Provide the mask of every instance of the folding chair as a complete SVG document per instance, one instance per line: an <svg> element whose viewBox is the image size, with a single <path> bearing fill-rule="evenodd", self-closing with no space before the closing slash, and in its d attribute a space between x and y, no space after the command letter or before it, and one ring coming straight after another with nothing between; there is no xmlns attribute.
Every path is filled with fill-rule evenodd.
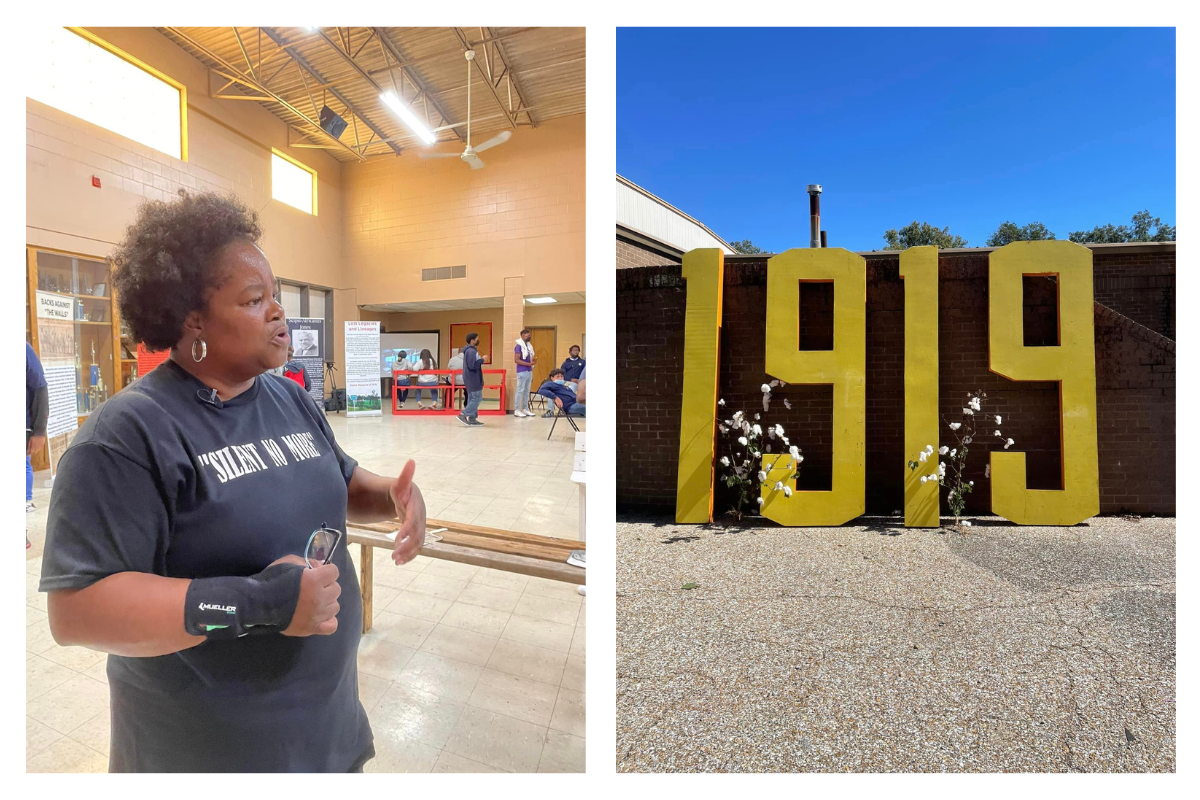
<svg viewBox="0 0 1200 800"><path fill-rule="evenodd" d="M552 436L559 419L565 419L574 431L578 433L580 430L574 421L574 417L579 416L566 413L565 408L561 408L554 404L554 397L550 395L546 395L538 392L537 396L544 398L551 408L555 409L555 413L550 431L547 438L548 441Z"/></svg>

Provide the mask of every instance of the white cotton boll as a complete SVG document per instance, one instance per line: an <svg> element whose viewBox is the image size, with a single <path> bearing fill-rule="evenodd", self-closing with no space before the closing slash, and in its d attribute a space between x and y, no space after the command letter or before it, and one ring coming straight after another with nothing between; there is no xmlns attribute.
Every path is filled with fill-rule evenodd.
<svg viewBox="0 0 1200 800"><path fill-rule="evenodd" d="M941 446L938 450L939 455L944 455L949 452L949 447L947 446Z"/></svg>
<svg viewBox="0 0 1200 800"><path fill-rule="evenodd" d="M920 462L923 463L929 458L929 453L923 450L919 453L918 457Z"/></svg>
<svg viewBox="0 0 1200 800"><path fill-rule="evenodd" d="M776 483L773 488L774 491L782 491L784 487L782 483L783 482L776 482Z"/></svg>
<svg viewBox="0 0 1200 800"><path fill-rule="evenodd" d="M962 523L964 527L971 527L972 523L970 521L964 520L963 523Z"/></svg>
<svg viewBox="0 0 1200 800"><path fill-rule="evenodd" d="M793 490L789 487L784 487L784 489L783 489L785 497L791 497L793 493Z"/></svg>
<svg viewBox="0 0 1200 800"><path fill-rule="evenodd" d="M767 475L765 471L760 471L756 474L760 483L767 481Z"/></svg>
<svg viewBox="0 0 1200 800"><path fill-rule="evenodd" d="M995 424L999 425L1002 424L1002 418L1000 415L996 415L995 418Z"/></svg>
<svg viewBox="0 0 1200 800"><path fill-rule="evenodd" d="M785 398L783 401L785 408L789 410L791 409L791 405L789 401Z"/></svg>
<svg viewBox="0 0 1200 800"><path fill-rule="evenodd" d="M771 389L770 385L766 384L762 384L761 389L762 393L768 393L772 390Z"/></svg>
<svg viewBox="0 0 1200 800"><path fill-rule="evenodd" d="M747 446L748 442L747 438L743 436L738 438L738 443L743 446Z"/></svg>
<svg viewBox="0 0 1200 800"><path fill-rule="evenodd" d="M725 406L725 402L724 399L719 399L718 404L718 406L723 407Z"/></svg>
<svg viewBox="0 0 1200 800"><path fill-rule="evenodd" d="M956 454L957 451L956 448L951 450L949 454L952 459Z"/></svg>
<svg viewBox="0 0 1200 800"><path fill-rule="evenodd" d="M723 456L720 460L720 462L723 466L727 467L730 465L730 461L728 457Z"/></svg>
<svg viewBox="0 0 1200 800"><path fill-rule="evenodd" d="M997 437L1002 437L1002 435L1000 431L999 430L995 430L994 432L994 436Z"/></svg>
<svg viewBox="0 0 1200 800"><path fill-rule="evenodd" d="M962 410L965 416L966 415L972 415L972 417L974 413L972 409L965 406Z"/></svg>
<svg viewBox="0 0 1200 800"><path fill-rule="evenodd" d="M789 446L789 453L793 459L799 458L800 454L799 448L796 446Z"/></svg>
<svg viewBox="0 0 1200 800"><path fill-rule="evenodd" d="M1014 439L1013 441L1010 437L1006 442L1004 446L1005 451L1006 450L1014 444Z"/></svg>
<svg viewBox="0 0 1200 800"><path fill-rule="evenodd" d="M921 483L925 483L929 480L929 476L927 476L923 475L922 477L921 475L920 481Z"/></svg>
<svg viewBox="0 0 1200 800"><path fill-rule="evenodd" d="M775 427L776 434L782 437L785 433L783 428L781 424L777 424Z"/></svg>
<svg viewBox="0 0 1200 800"><path fill-rule="evenodd" d="M949 426L951 430L956 431L961 427L961 423L949 423Z"/></svg>
<svg viewBox="0 0 1200 800"><path fill-rule="evenodd" d="M761 507L765 504L765 499L760 496L756 500L757 504Z"/></svg>
<svg viewBox="0 0 1200 800"><path fill-rule="evenodd" d="M972 486L974 485L974 483L973 481L969 481L969 485Z"/></svg>
<svg viewBox="0 0 1200 800"><path fill-rule="evenodd" d="M797 463L801 463L805 460L803 456L797 456L796 459Z"/></svg>
<svg viewBox="0 0 1200 800"><path fill-rule="evenodd" d="M926 448L925 449L929 454L933 454L935 447L931 444L927 444Z"/></svg>
<svg viewBox="0 0 1200 800"><path fill-rule="evenodd" d="M751 431L751 424L747 421L743 420L741 424L741 429L744 434L748 436Z"/></svg>
<svg viewBox="0 0 1200 800"><path fill-rule="evenodd" d="M761 436L762 432L761 425L756 424L752 426L753 433L757 436Z"/></svg>
<svg viewBox="0 0 1200 800"><path fill-rule="evenodd" d="M985 479L990 477L990 462L989 464L985 466Z"/></svg>
<svg viewBox="0 0 1200 800"><path fill-rule="evenodd" d="M755 413L754 418L756 421L761 420L761 416L759 413Z"/></svg>

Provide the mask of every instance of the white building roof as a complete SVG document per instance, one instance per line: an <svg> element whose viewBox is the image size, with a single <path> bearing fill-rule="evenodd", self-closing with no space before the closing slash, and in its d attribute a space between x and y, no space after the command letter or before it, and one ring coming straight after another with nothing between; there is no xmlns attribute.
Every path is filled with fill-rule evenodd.
<svg viewBox="0 0 1200 800"><path fill-rule="evenodd" d="M617 178L616 219L617 225L668 244L684 252L698 248L719 248L726 254L736 253L730 245L697 220L677 208L618 174Z"/></svg>

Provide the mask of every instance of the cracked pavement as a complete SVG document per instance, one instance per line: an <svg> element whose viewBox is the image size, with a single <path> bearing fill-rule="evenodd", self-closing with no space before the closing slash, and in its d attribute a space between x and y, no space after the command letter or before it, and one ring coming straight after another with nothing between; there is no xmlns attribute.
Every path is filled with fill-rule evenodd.
<svg viewBox="0 0 1200 800"><path fill-rule="evenodd" d="M675 525L666 521L617 521L617 770L624 772L918 771L1015 772L1135 772L1175 770L1175 519L1096 518L1072 528L1021 527L987 516L965 531L905 530L899 518L873 518L842 528L765 528Z"/></svg>

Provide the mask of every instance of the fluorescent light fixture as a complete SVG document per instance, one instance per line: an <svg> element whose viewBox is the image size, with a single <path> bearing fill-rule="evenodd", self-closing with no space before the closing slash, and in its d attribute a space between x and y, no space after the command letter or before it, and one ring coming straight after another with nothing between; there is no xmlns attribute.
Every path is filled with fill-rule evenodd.
<svg viewBox="0 0 1200 800"><path fill-rule="evenodd" d="M533 304L553 304L558 302L554 297L532 297L530 298L526 298L526 301Z"/></svg>
<svg viewBox="0 0 1200 800"><path fill-rule="evenodd" d="M381 93L380 98L417 136L428 144L436 143L436 137L417 117L408 105L404 103L392 92Z"/></svg>

